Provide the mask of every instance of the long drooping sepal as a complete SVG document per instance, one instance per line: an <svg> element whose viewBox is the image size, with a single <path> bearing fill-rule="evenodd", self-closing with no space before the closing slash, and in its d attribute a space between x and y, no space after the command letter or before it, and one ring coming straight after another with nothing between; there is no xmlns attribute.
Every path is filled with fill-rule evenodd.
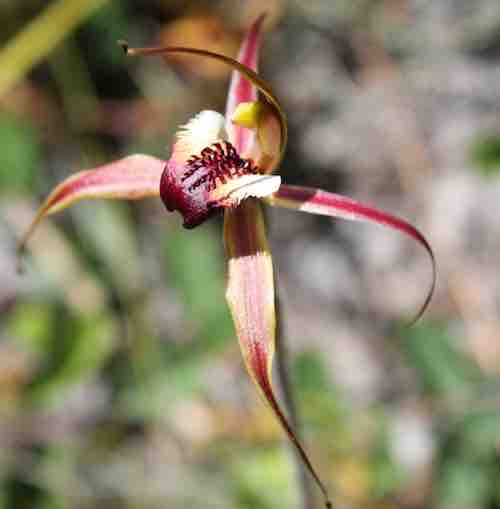
<svg viewBox="0 0 500 509"><path fill-rule="evenodd" d="M18 245L18 252L22 252L27 242L38 225L44 217L62 210L78 201L85 199L96 199L101 198L134 200L152 196L159 196L160 180L165 163L165 161L146 155L133 155L90 170L82 171L71 176L56 187L48 197L39 209L32 223Z"/></svg>
<svg viewBox="0 0 500 509"><path fill-rule="evenodd" d="M274 167L278 166L284 154L286 147L288 132L286 117L284 112L277 98L270 87L268 83L259 76L251 69L245 65L229 57L201 49L182 47L157 47L131 48L126 41L118 41L121 46L127 55L158 56L166 56L177 53L215 59L228 65L234 70L242 74L263 96L261 100L272 112L274 121L278 122L280 134L279 139L279 155L273 163Z"/></svg>
<svg viewBox="0 0 500 509"><path fill-rule="evenodd" d="M369 222L389 227L403 233L416 241L423 246L430 258L432 266L432 280L425 299L416 316L411 322L412 324L421 317L428 305L434 292L436 280L436 267L435 258L431 246L422 234L414 227L406 221L390 214L343 196L317 189L295 186L282 185L278 191L271 196L263 199L270 205L303 211L310 213L340 218L349 220Z"/></svg>
<svg viewBox="0 0 500 509"><path fill-rule="evenodd" d="M275 397L271 379L272 363L275 347L275 332L276 328L274 280L271 254L268 247L262 210L257 200L248 199L235 209L225 211L224 236L228 265L227 298L246 367L252 379L271 408L324 495L326 507L331 507L326 488L316 473L306 453L297 438Z"/></svg>
<svg viewBox="0 0 500 509"><path fill-rule="evenodd" d="M229 138L239 153L245 153L249 148L255 137L255 131L235 124L230 120L239 103L256 102L258 98L258 91L254 85L239 72L233 70L227 98L226 109L226 130ZM259 51L261 39L261 28L266 15L261 15L252 25L243 40L236 60L255 72L258 72L258 65Z"/></svg>

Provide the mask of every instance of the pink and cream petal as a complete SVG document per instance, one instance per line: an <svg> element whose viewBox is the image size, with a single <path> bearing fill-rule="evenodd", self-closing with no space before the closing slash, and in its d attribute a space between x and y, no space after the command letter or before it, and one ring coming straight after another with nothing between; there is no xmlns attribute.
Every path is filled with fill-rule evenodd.
<svg viewBox="0 0 500 509"><path fill-rule="evenodd" d="M300 455L305 465L317 483L325 498L326 507L331 507L327 491L285 416L276 398L272 383L272 364L275 347L275 334L276 326L274 280L272 260L266 238L264 220L261 205L257 200L249 199L236 208L227 210L225 214L224 231L225 248L228 260L228 273L226 297L233 319L243 357L248 373Z"/></svg>
<svg viewBox="0 0 500 509"><path fill-rule="evenodd" d="M350 220L368 222L386 226L402 233L419 243L426 251L430 258L432 266L432 280L425 299L412 323L419 319L427 307L431 299L435 288L436 278L436 267L434 254L427 240L418 230L406 221L376 208L343 196L318 189L296 186L282 185L278 191L265 199L269 205L292 209L315 214Z"/></svg>
<svg viewBox="0 0 500 509"><path fill-rule="evenodd" d="M229 88L226 106L226 130L231 141L239 153L246 153L249 149L255 138L255 133L251 130L244 126L233 124L231 120L233 114L240 103L245 102L255 102L258 98L258 89L243 75L237 71L233 71ZM237 58L239 62L255 72L258 72L258 66L259 50L261 42L261 30L265 15L261 15L252 25L246 35L241 45Z"/></svg>
<svg viewBox="0 0 500 509"><path fill-rule="evenodd" d="M71 176L56 187L41 206L28 230L20 242L18 250L22 250L39 223L47 216L56 213L81 200L88 199L118 199L135 200L147 197L159 196L159 189L160 179L166 162L148 155L133 155L87 171L82 171Z"/></svg>

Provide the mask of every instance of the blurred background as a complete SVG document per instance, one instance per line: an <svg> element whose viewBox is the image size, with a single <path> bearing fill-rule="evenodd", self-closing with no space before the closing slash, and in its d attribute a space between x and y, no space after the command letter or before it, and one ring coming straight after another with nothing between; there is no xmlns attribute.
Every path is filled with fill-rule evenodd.
<svg viewBox="0 0 500 509"><path fill-rule="evenodd" d="M431 278L426 253L407 239L383 228L331 220L280 210L268 210L268 223L283 307L283 322L289 353L289 371L299 408L306 447L341 508L500 508L500 143L500 2L496 0L143 0L1 0L0 9L0 508L299 508L300 500L293 463L279 428L247 379L225 302L221 217L191 231L182 230L180 216L167 214L158 199L135 203L85 202L45 222L32 239L24 276L16 273L15 244L47 192L69 174L139 151L166 158L177 127L203 108L223 111L229 70L204 60L126 59L115 41L125 37L132 45L183 44L235 55L244 30L265 9L268 13L260 70L282 101L290 122L290 142L281 174L286 181L343 193L407 218L427 236L435 251L438 267L437 291L424 318L411 329L403 325L422 302Z"/></svg>

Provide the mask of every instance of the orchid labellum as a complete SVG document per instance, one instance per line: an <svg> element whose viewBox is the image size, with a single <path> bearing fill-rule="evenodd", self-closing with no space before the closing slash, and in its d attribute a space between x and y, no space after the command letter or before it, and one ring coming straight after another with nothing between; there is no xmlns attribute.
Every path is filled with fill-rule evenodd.
<svg viewBox="0 0 500 509"><path fill-rule="evenodd" d="M23 248L36 226L46 216L62 210L80 200L100 198L135 200L159 195L168 211L179 211L186 229L200 224L217 211L224 210L224 239L228 263L227 298L247 370L265 400L271 408L323 493L326 506L331 507L326 487L320 479L276 399L271 378L272 361L275 347L275 295L272 258L267 241L262 209L262 203L321 215L385 225L402 233L417 241L429 253L433 272L432 283L417 318L421 315L429 302L434 288L435 274L434 256L428 243L419 231L404 220L348 198L321 190L282 184L279 176L273 175L284 155L287 138L287 123L280 104L267 83L257 75L257 65L263 15L252 26L244 39L237 60L201 49L174 47L129 48L126 42L120 43L128 55L168 56L175 54L214 59L225 63L233 69L225 116L213 111L202 111L179 129L170 158L166 161L145 155L133 155L102 166L75 174L56 187L43 204L19 246Z"/></svg>

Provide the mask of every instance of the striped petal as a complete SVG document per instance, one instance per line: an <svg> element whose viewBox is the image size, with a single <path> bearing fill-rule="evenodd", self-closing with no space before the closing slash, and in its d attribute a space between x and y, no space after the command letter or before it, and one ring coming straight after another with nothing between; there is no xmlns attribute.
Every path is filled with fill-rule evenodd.
<svg viewBox="0 0 500 509"><path fill-rule="evenodd" d="M58 212L83 199L95 199L99 198L135 200L152 196L159 196L159 184L165 162L157 158L145 155L133 155L114 162L89 170L77 173L67 179L57 186L41 206L31 225L19 244L19 252L23 250L27 242L42 219L51 214Z"/></svg>
<svg viewBox="0 0 500 509"><path fill-rule="evenodd" d="M255 199L248 199L235 209L227 210L225 214L224 233L225 246L228 259L228 280L226 297L230 308L243 357L248 372L265 400L269 405L320 488L325 498L326 507L331 507L326 489L316 473L305 451L296 436L276 399L272 384L271 370L275 346L275 333L276 327L274 281L272 259L267 242L261 205Z"/></svg>
<svg viewBox="0 0 500 509"><path fill-rule="evenodd" d="M237 107L241 103L258 101L258 91L256 87L238 71L233 71L228 93L226 107L226 130L232 143L239 153L244 153L249 149L255 138L255 133L250 129L234 124L231 119ZM252 25L246 35L241 45L237 58L239 62L255 72L258 72L258 63L259 51L261 40L261 30L265 15L261 15Z"/></svg>
<svg viewBox="0 0 500 509"><path fill-rule="evenodd" d="M416 228L404 220L370 206L358 202L347 197L317 189L295 186L282 185L279 190L270 197L264 199L270 205L303 211L310 213L357 221L369 222L386 226L396 230L408 236L423 246L430 258L432 266L432 281L424 301L412 323L418 320L424 312L430 302L435 288L436 278L436 267L434 254L427 240Z"/></svg>

